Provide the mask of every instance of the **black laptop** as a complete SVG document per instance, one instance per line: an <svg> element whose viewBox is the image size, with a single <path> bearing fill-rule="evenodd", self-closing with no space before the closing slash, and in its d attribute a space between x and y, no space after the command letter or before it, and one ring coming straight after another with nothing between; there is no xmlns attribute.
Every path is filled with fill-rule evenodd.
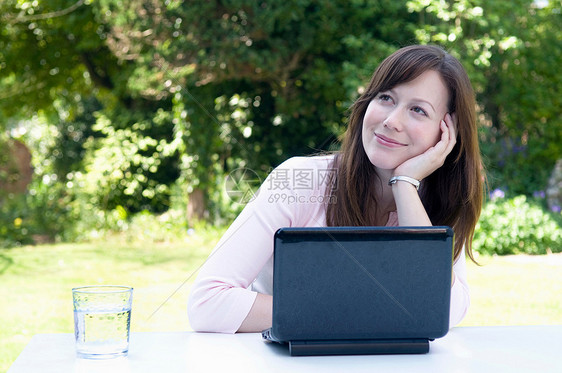
<svg viewBox="0 0 562 373"><path fill-rule="evenodd" d="M324 227L320 228L282 228L276 232L274 240L273 311L272 327L261 334L266 340L288 344L291 355L318 355L428 353L430 340L442 337L448 332L453 256L453 230L448 227Z"/></svg>

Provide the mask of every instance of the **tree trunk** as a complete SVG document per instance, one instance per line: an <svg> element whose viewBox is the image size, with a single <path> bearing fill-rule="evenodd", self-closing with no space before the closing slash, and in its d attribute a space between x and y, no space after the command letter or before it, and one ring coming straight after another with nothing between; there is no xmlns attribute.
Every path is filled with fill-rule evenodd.
<svg viewBox="0 0 562 373"><path fill-rule="evenodd" d="M9 139L6 144L2 144L7 148L3 151L7 151L7 161L0 163L0 190L9 193L25 193L27 187L31 181L33 172L31 161L31 154L28 148L22 143L16 140ZM3 158L4 154L0 157Z"/></svg>
<svg viewBox="0 0 562 373"><path fill-rule="evenodd" d="M547 188L546 194L548 205L551 210L556 212L560 212L562 204L562 159L559 159L556 164L550 177Z"/></svg>
<svg viewBox="0 0 562 373"><path fill-rule="evenodd" d="M206 201L204 192L202 189L196 188L190 193L187 208L187 215L188 221L192 221L201 220L206 217Z"/></svg>

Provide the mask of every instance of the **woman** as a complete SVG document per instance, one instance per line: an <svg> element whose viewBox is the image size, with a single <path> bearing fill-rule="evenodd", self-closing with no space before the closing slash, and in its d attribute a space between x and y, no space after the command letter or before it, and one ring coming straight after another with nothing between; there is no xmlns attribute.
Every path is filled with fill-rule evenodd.
<svg viewBox="0 0 562 373"><path fill-rule="evenodd" d="M403 48L386 58L376 70L368 87L352 107L349 123L340 152L330 155L291 158L275 169L268 177L260 189L255 200L248 204L224 235L202 269L192 288L187 308L193 330L233 333L262 331L272 325L272 266L273 236L278 228L294 226L414 226L447 225L453 227L455 234L453 277L451 296L450 326L454 326L462 320L469 306L469 294L466 279L465 251L472 260L471 243L483 200L483 179L476 127L474 94L466 72L456 59L438 47L417 45Z"/></svg>

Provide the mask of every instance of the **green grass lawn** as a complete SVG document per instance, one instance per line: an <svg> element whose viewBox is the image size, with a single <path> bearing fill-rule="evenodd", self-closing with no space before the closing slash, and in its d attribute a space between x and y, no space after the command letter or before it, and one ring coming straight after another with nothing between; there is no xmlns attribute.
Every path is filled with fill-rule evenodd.
<svg viewBox="0 0 562 373"><path fill-rule="evenodd" d="M476 266L470 262L468 266L468 279L471 292L471 308L460 326L495 325L529 325L562 324L562 253L538 256L522 255L483 257L477 259L482 266Z"/></svg>
<svg viewBox="0 0 562 373"><path fill-rule="evenodd" d="M131 331L177 331L190 330L186 312L186 300L196 271L220 237L221 230L200 230L182 242L141 244L117 239L94 243L43 245L0 250L0 296L2 303L0 310L0 372L6 371L35 333L73 333L73 319L71 293L71 287L90 284L123 284L135 287ZM472 294L472 305L468 315L461 325L562 324L562 254L537 257L522 256L500 257L480 257L481 267L469 263L469 278Z"/></svg>

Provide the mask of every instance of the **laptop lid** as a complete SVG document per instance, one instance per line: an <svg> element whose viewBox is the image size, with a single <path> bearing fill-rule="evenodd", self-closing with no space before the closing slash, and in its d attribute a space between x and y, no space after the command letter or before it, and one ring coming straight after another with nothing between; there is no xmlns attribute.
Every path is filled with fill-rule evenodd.
<svg viewBox="0 0 562 373"><path fill-rule="evenodd" d="M432 339L444 336L449 328L450 294L453 258L453 230L447 227L323 227L319 228L282 228L275 233L274 245L273 322L269 332L272 339L283 342L314 340L408 339Z"/></svg>

